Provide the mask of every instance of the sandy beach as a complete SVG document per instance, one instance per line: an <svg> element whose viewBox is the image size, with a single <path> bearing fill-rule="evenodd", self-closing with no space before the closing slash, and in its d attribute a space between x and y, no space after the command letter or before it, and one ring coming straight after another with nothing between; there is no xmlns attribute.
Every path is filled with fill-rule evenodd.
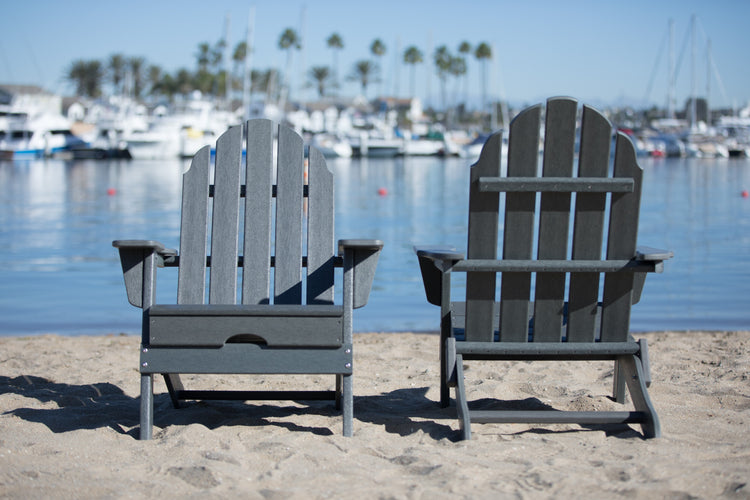
<svg viewBox="0 0 750 500"><path fill-rule="evenodd" d="M600 427L475 424L472 442L458 442L454 407L442 410L437 403L437 336L428 334L355 334L355 414L353 439L341 437L341 418L330 403L243 402L194 402L179 410L172 409L162 379L156 383L154 440L137 441L139 404L138 337L119 335L88 337L0 337L0 498L95 498L190 497L275 499L288 498L712 498L750 498L750 332L663 332L638 335L649 340L653 379L650 393L661 419L663 438L643 441L639 428L623 426ZM533 398L560 409L621 407L610 401L612 363L472 363L465 374L471 397L481 399L493 393L511 401ZM185 378L201 387L259 388L328 388L333 377L313 377L302 387L299 380L280 377L204 377Z"/></svg>

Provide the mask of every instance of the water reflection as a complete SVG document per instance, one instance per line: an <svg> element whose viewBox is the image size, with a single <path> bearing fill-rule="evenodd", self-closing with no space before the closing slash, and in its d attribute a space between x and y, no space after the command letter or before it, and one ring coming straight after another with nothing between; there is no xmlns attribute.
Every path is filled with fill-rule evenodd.
<svg viewBox="0 0 750 500"><path fill-rule="evenodd" d="M34 160L21 163L0 163L0 256L4 264L0 272L0 334L52 332L72 333L137 332L141 326L138 311L127 305L119 264L112 239L157 239L169 246L178 246L181 175L188 162ZM746 160L644 160L644 186L639 243L672 249L677 256L666 265L666 274L649 277L642 303L635 308L632 327L637 330L660 329L737 329L750 327L750 315L745 304L750 287L750 200L740 197L741 189L750 189L750 162ZM469 164L461 159L401 158L328 161L336 180L336 233L339 238L377 237L386 243L377 273L370 304L355 315L356 331L435 330L438 322L438 309L426 303L412 245L434 243L465 249ZM174 301L176 277L172 269L159 275L158 300Z"/></svg>

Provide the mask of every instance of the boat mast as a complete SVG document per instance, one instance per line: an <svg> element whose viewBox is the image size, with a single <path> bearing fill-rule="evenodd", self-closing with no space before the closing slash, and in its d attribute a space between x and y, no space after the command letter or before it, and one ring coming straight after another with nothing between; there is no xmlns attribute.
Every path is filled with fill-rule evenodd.
<svg viewBox="0 0 750 500"><path fill-rule="evenodd" d="M225 45L224 50L225 85L225 110L231 110L231 81L232 79L230 75L231 63L230 31L231 16L227 13L225 20L225 30L224 41Z"/></svg>
<svg viewBox="0 0 750 500"><path fill-rule="evenodd" d="M251 6L249 11L248 24L246 35L246 47L244 63L243 86L243 97L242 101L243 105L243 110L245 121L249 120L249 112L252 83L251 66L254 23L255 11L255 6Z"/></svg>
<svg viewBox="0 0 750 500"><path fill-rule="evenodd" d="M668 80L668 100L667 104L668 110L668 117L672 120L675 116L675 72L674 49L674 19L669 19L669 57Z"/></svg>
<svg viewBox="0 0 750 500"><path fill-rule="evenodd" d="M696 17L694 13L691 17L691 106L690 127L691 131L695 128L697 107L696 102L696 61L695 26Z"/></svg>

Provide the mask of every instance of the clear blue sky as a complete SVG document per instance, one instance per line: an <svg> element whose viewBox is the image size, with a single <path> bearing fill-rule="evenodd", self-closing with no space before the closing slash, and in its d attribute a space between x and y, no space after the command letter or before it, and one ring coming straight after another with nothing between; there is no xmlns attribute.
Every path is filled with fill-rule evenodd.
<svg viewBox="0 0 750 500"><path fill-rule="evenodd" d="M402 0L272 0L268 1L80 0L59 1L27 0L0 0L0 83L35 83L63 95L72 92L63 75L74 59L106 59L113 53L143 57L170 72L182 67L194 70L198 43L214 43L223 36L227 15L230 19L229 41L232 46L245 38L250 8L255 9L253 68L285 67L285 54L277 47L281 31L290 26L304 37L304 50L294 53L293 85L299 86L304 76L300 65L333 65L333 56L325 41L334 32L340 33L345 47L339 54L339 73L349 75L355 60L372 58L369 48L374 38L380 38L388 48L380 63L383 82L370 85L367 96L397 91L403 97L410 93L409 68L400 63L404 49L415 44L425 55L425 62L416 68L416 93L423 97L429 92L439 104L440 87L430 55L436 46L445 45L454 53L464 39L474 46L483 41L495 47L489 94L520 104L537 102L551 95L570 95L595 103L609 104L644 100L662 106L666 104L669 55L667 37L670 18L674 23L674 58L680 61L676 96L679 109L690 94L693 72L699 96L706 94L706 40L710 38L715 71L711 70L710 95L712 106L746 106L750 100L750 28L750 0L609 0L569 1L441 0L424 1ZM469 59L469 93L476 97L481 94L480 66L473 57ZM687 38L692 14L697 16L695 70L691 63L691 45ZM354 96L359 86L348 81L340 93ZM467 91L451 82L448 98ZM312 89L304 95L313 97Z"/></svg>

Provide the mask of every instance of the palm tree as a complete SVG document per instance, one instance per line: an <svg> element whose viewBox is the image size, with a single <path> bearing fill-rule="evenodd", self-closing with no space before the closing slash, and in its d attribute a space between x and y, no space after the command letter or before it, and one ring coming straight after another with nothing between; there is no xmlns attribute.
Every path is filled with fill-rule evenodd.
<svg viewBox="0 0 750 500"><path fill-rule="evenodd" d="M149 84L149 95L152 96L162 91L161 84L164 78L162 68L156 65L149 65L147 72L147 80Z"/></svg>
<svg viewBox="0 0 750 500"><path fill-rule="evenodd" d="M487 110L487 101L486 97L487 93L487 60L492 59L492 49L487 43L483 42L477 46L474 56L481 63L482 77L482 104L483 110Z"/></svg>
<svg viewBox="0 0 750 500"><path fill-rule="evenodd" d="M338 33L335 32L330 35L326 41L328 47L332 49L333 55L333 68L332 85L334 88L338 87L338 53L344 46L342 39Z"/></svg>
<svg viewBox="0 0 750 500"><path fill-rule="evenodd" d="M331 76L329 67L325 66L313 66L309 72L309 76L315 84L318 91L319 97L324 97L326 88L330 81Z"/></svg>
<svg viewBox="0 0 750 500"><path fill-rule="evenodd" d="M412 99L415 95L415 72L416 64L423 63L423 55L421 51L415 46L410 46L405 50L403 58L404 63L411 65L410 78L410 92Z"/></svg>
<svg viewBox="0 0 750 500"><path fill-rule="evenodd" d="M232 72L234 76L233 81L233 88L241 88L242 75L240 67L244 67L244 62L246 61L247 51L247 41L242 41L237 44L232 55L232 59L234 67Z"/></svg>
<svg viewBox="0 0 750 500"><path fill-rule="evenodd" d="M472 47L470 43L466 41L462 41L459 45L458 52L466 59L472 51ZM467 63L466 70L464 74L464 98L468 103L469 95L469 91L468 89L469 85L468 62Z"/></svg>
<svg viewBox="0 0 750 500"><path fill-rule="evenodd" d="M125 77L126 63L125 57L121 54L112 54L109 58L107 70L108 70L108 78L112 85L114 93L121 93L123 81Z"/></svg>
<svg viewBox="0 0 750 500"><path fill-rule="evenodd" d="M436 49L434 56L434 60L436 67L437 74L441 84L441 97L443 109L446 109L446 81L450 70L452 57L449 52L446 46L442 45Z"/></svg>
<svg viewBox="0 0 750 500"><path fill-rule="evenodd" d="M143 57L131 57L127 59L127 65L131 74L133 88L132 89L133 95L136 99L140 98L145 82L145 76L143 73L146 62Z"/></svg>
<svg viewBox="0 0 750 500"><path fill-rule="evenodd" d="M180 68L177 72L175 76L175 80L174 84L176 93L178 93L182 95L186 95L191 92L194 88L194 82L192 74L185 68Z"/></svg>
<svg viewBox="0 0 750 500"><path fill-rule="evenodd" d="M301 49L300 39L296 31L291 28L287 28L282 33L279 40L279 48L287 52L286 71L287 84L285 87L287 97L290 97L291 81L291 77L292 49Z"/></svg>
<svg viewBox="0 0 750 500"><path fill-rule="evenodd" d="M461 56L454 56L456 57L451 57L448 72L450 74L456 78L456 96L455 100L457 106L459 99L459 88L462 76L466 74L467 70L467 66L465 58Z"/></svg>
<svg viewBox="0 0 750 500"><path fill-rule="evenodd" d="M104 73L101 62L96 60L77 60L72 63L67 72L66 78L75 85L77 95L93 98L101 96L101 87Z"/></svg>
<svg viewBox="0 0 750 500"><path fill-rule="evenodd" d="M376 57L381 60L382 56L386 53L386 47L384 43L378 38L372 42L370 49L371 53ZM382 93L382 78L381 80L381 95Z"/></svg>
<svg viewBox="0 0 750 500"><path fill-rule="evenodd" d="M360 60L355 63L353 71L349 78L351 80L359 82L362 88L363 95L366 95L367 86L373 78L377 72L377 67L370 60Z"/></svg>
<svg viewBox="0 0 750 500"><path fill-rule="evenodd" d="M198 51L195 55L197 61L198 71L207 71L210 63L211 63L211 46L207 42L203 42L198 45Z"/></svg>

